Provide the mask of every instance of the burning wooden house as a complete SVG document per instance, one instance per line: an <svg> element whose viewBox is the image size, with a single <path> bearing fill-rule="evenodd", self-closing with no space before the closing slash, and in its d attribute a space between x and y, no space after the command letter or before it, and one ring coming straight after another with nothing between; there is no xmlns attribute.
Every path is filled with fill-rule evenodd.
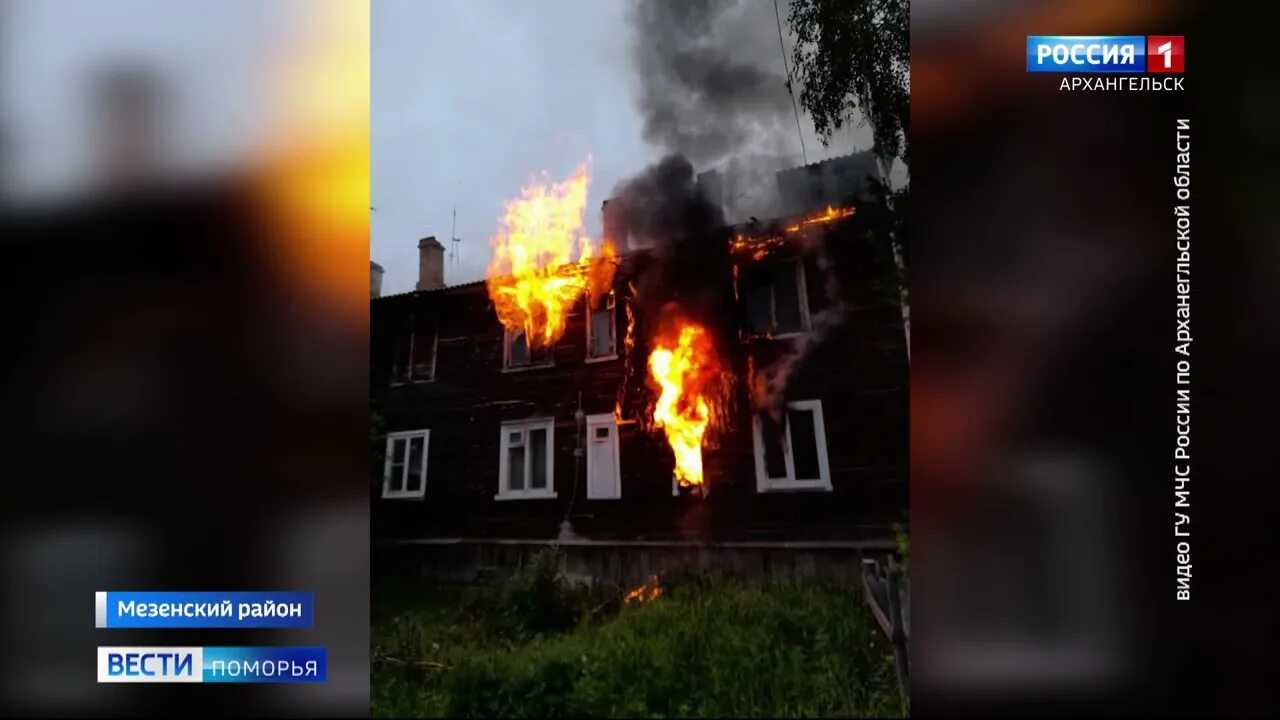
<svg viewBox="0 0 1280 720"><path fill-rule="evenodd" d="M616 221L627 209L605 203L606 238L596 243L581 234L588 176L584 170L563 183L536 183L507 208L487 281L451 286L442 285L443 248L430 237L420 242L422 279L416 291L372 300L372 406L380 427L373 471L373 534L383 553L461 580L486 566L516 563L530 551L553 543L570 552L582 574L631 582L674 568L718 566L740 572L856 573L860 555L892 550L892 524L904 520L907 490L907 352L892 255L872 241L857 204L826 205L767 221L725 226L712 212L655 241Z"/></svg>

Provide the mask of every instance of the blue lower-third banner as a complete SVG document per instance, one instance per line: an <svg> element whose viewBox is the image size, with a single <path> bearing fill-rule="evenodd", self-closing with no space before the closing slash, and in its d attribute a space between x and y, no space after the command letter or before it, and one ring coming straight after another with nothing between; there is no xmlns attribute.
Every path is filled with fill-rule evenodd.
<svg viewBox="0 0 1280 720"><path fill-rule="evenodd" d="M309 628L314 626L314 593L277 591L259 592L235 591L231 592L127 591L97 591L95 595L95 628Z"/></svg>
<svg viewBox="0 0 1280 720"><path fill-rule="evenodd" d="M97 677L99 683L317 683L326 681L326 650L322 647L240 647L226 646L204 647L112 647L97 647Z"/></svg>

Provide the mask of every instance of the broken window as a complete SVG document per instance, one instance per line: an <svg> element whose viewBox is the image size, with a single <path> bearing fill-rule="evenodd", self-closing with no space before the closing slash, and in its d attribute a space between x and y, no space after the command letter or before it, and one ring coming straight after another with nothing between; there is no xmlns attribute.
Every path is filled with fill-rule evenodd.
<svg viewBox="0 0 1280 720"><path fill-rule="evenodd" d="M504 423L502 427L498 499L554 497L552 440L553 434L553 419L542 419Z"/></svg>
<svg viewBox="0 0 1280 720"><path fill-rule="evenodd" d="M587 324L587 359L608 359L616 357L616 313L615 296L612 291L601 296L594 304L588 299L589 310Z"/></svg>
<svg viewBox="0 0 1280 720"><path fill-rule="evenodd" d="M798 260L783 260L752 266L746 269L740 277L739 291L744 303L746 331L748 335L780 335L805 331L809 322L802 263Z"/></svg>
<svg viewBox="0 0 1280 720"><path fill-rule="evenodd" d="M821 403L818 399L788 403L777 419L766 413L757 414L754 424L754 438L757 474L757 490L762 491L796 489L831 489Z"/></svg>
<svg viewBox="0 0 1280 720"><path fill-rule="evenodd" d="M425 492L429 430L388 433L387 441L382 498L389 499L422 498Z"/></svg>
<svg viewBox="0 0 1280 720"><path fill-rule="evenodd" d="M436 366L437 329L433 318L426 313L409 313L395 339L395 352L392 369L392 383L423 382L433 380Z"/></svg>
<svg viewBox="0 0 1280 720"><path fill-rule="evenodd" d="M552 364L551 347L546 345L530 349L526 336L523 330L512 331L508 329L504 334L504 368L532 367Z"/></svg>

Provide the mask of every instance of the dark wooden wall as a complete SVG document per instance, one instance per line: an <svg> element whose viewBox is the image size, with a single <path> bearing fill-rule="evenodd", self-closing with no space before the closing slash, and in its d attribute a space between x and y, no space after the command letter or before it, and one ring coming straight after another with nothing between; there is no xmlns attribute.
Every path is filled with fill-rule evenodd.
<svg viewBox="0 0 1280 720"><path fill-rule="evenodd" d="M555 366L502 373L502 332L482 284L375 299L371 321L373 407L387 431L431 429L426 495L422 500L381 500L382 445L375 437L371 487L375 538L487 538L542 539L555 537L567 516L577 534L598 539L801 540L884 538L891 535L890 525L904 518L907 493L907 369L901 312L887 278L886 261L848 224L828 236L828 271L835 274L846 309L842 320L798 367L787 398L822 400L833 492L757 493L749 405L744 383L739 382L734 422L717 449L703 451L709 496L671 496L672 457L664 438L630 422L620 427L621 500L587 500L585 458L578 467L572 454L577 442L574 414L580 405L585 414L613 412L624 373L624 360L585 363L585 317L581 303L569 319L567 331L554 349ZM500 424L505 420L554 416L554 499L497 501ZM440 323L435 380L406 386L389 386L392 340L389 329L409 310L431 313ZM741 379L750 355L762 366L787 346L788 340L732 341L730 360ZM806 284L814 315L829 304L817 259L807 258ZM619 302L617 322L620 355L627 322L623 303ZM626 296L628 271L624 266L614 284Z"/></svg>

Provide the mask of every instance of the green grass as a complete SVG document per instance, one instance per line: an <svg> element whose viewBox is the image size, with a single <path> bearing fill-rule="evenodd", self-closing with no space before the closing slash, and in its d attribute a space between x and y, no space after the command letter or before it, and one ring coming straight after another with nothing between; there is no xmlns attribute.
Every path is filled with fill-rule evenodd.
<svg viewBox="0 0 1280 720"><path fill-rule="evenodd" d="M375 716L631 717L714 716L901 716L890 646L877 631L853 589L739 585L723 580L695 579L668 586L659 600L620 608L617 599L574 592L556 584L545 598L553 608L526 602L532 584L527 579L492 591L424 586L374 594L372 711Z"/></svg>

